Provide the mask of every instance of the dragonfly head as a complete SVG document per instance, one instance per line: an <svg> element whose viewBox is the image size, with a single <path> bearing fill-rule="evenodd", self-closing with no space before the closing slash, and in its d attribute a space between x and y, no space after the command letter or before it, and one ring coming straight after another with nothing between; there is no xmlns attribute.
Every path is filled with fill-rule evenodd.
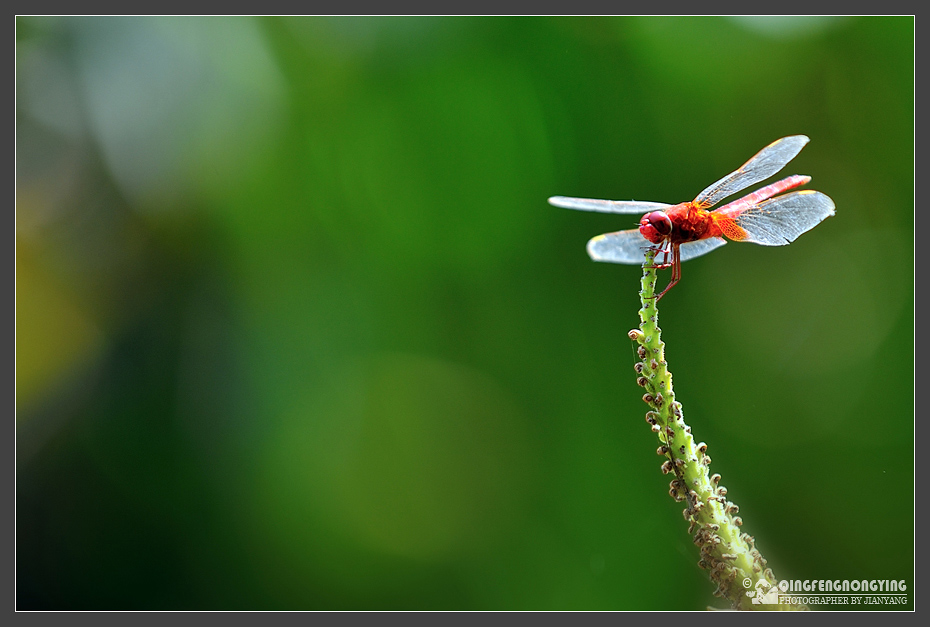
<svg viewBox="0 0 930 627"><path fill-rule="evenodd" d="M640 222L639 230L643 237L654 244L659 244L663 242L672 231L672 222L668 215L662 211L653 211L643 216Z"/></svg>

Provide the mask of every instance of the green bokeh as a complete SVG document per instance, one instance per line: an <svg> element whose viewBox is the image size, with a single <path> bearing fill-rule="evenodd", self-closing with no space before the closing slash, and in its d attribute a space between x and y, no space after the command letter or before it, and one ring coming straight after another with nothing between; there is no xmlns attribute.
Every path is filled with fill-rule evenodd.
<svg viewBox="0 0 930 627"><path fill-rule="evenodd" d="M21 609L697 609L718 605L664 476L632 368L636 355L626 332L637 325L639 268L590 262L583 246L592 235L631 227L636 217L570 212L547 205L550 195L681 202L777 138L803 132L812 141L783 174L806 174L835 201L838 214L784 249L733 244L684 266L682 282L661 302L661 321L678 400L779 579L913 579L913 398L914 18L343 18L18 18L17 25L17 606Z"/></svg>

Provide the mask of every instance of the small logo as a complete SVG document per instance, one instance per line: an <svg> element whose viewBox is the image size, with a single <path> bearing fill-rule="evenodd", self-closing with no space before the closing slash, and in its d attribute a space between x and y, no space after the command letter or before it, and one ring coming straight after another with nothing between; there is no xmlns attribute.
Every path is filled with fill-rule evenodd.
<svg viewBox="0 0 930 627"><path fill-rule="evenodd" d="M801 606L824 605L857 605L906 606L908 602L907 593L907 583L904 579L898 580L782 580L776 586L764 580L757 581L754 585L750 576L741 580L747 596L753 605L782 605Z"/></svg>
<svg viewBox="0 0 930 627"><path fill-rule="evenodd" d="M755 605L764 604L779 604L778 596L779 592L778 586L773 585L763 580L759 580L755 585L755 590L746 590L746 596L751 598L751 603ZM743 582L744 586L748 586L751 582L748 579Z"/></svg>

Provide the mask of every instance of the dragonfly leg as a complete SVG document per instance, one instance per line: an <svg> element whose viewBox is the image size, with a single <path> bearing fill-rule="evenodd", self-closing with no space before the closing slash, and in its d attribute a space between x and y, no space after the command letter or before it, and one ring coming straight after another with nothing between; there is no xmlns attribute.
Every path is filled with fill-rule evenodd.
<svg viewBox="0 0 930 627"><path fill-rule="evenodd" d="M680 251L678 245L672 245L672 260L671 264L672 270L672 275L670 281L666 287L656 298L656 303L675 285L681 280L681 268Z"/></svg>
<svg viewBox="0 0 930 627"><path fill-rule="evenodd" d="M671 263L669 261L669 251L665 244L663 244L652 248L656 251L651 268L658 269L662 269L670 267ZM664 256L663 262L657 261L660 255Z"/></svg>

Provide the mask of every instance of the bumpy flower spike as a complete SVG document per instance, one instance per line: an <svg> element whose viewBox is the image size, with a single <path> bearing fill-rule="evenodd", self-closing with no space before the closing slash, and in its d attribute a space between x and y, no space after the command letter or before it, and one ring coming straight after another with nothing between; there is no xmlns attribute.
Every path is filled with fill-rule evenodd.
<svg viewBox="0 0 930 627"><path fill-rule="evenodd" d="M711 579L717 586L714 595L727 599L735 610L783 610L808 608L788 605L768 605L751 602L760 587L767 589L777 584L775 576L754 544L754 538L741 530L742 521L736 514L740 508L726 498L727 489L719 484L721 475L709 473L710 459L705 442L696 443L684 419L681 403L676 401L659 326L655 295L656 271L654 264L655 251L649 250L644 263L641 294L640 327L629 332L629 337L639 344L637 353L642 361L636 363L637 383L647 391L643 399L650 407L645 419L659 438L658 454L666 458L661 467L662 473L675 475L668 492L673 499L686 504L683 514L694 542L700 549L699 566L708 571Z"/></svg>

